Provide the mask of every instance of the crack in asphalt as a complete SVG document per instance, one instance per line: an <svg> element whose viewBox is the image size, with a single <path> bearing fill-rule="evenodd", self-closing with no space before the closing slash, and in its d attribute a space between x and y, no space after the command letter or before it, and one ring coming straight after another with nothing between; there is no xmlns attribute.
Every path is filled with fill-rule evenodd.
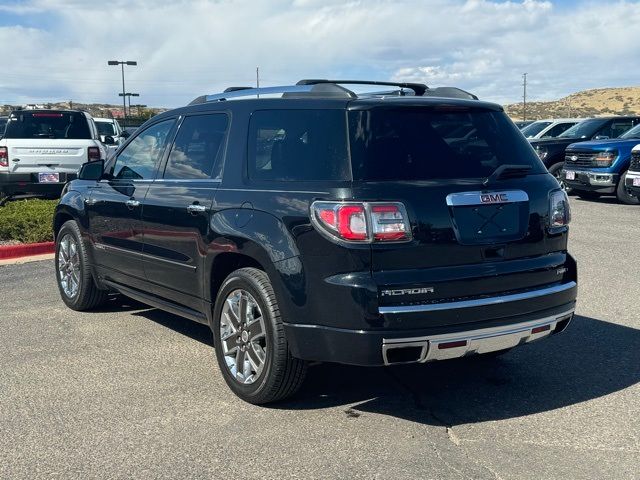
<svg viewBox="0 0 640 480"><path fill-rule="evenodd" d="M496 480L504 480L495 470L469 455L461 444L462 440L457 436L453 430L453 425L446 421L436 414L431 406L426 405L421 397L420 393L416 391L408 384L392 371L389 368L386 372L393 381L411 395L413 401L414 407L418 410L426 412L440 427L444 428L447 435L447 439L474 465L486 471ZM435 453L445 466L465 478L473 479L473 477L468 477L461 471L452 465L443 458L437 445L433 441L429 440Z"/></svg>

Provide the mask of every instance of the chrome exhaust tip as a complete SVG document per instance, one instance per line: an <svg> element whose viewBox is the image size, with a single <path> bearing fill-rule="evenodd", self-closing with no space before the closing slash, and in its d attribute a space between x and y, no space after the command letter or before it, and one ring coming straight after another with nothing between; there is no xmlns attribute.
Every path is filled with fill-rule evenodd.
<svg viewBox="0 0 640 480"><path fill-rule="evenodd" d="M385 366L423 362L427 356L429 344L429 341L415 341L411 342L386 343L382 345L382 354Z"/></svg>

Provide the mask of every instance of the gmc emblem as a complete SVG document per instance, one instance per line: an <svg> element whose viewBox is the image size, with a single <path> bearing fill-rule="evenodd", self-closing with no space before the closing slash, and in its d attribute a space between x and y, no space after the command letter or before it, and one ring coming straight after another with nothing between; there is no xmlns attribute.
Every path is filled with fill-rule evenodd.
<svg viewBox="0 0 640 480"><path fill-rule="evenodd" d="M500 193L496 194L482 194L480 195L480 199L481 203L504 203L509 201L506 193Z"/></svg>

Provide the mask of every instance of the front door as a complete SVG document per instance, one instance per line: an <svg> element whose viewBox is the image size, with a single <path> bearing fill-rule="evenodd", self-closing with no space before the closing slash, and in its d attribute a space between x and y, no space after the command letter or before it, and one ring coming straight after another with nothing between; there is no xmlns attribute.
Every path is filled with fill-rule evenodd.
<svg viewBox="0 0 640 480"><path fill-rule="evenodd" d="M142 205L150 184L154 178L165 148L168 136L176 120L170 119L153 125L138 134L106 167L107 178L99 181L86 201L86 206L94 250L94 260L103 277L117 282L128 283L135 278L144 279L144 270L141 259L143 250L141 217Z"/></svg>
<svg viewBox="0 0 640 480"><path fill-rule="evenodd" d="M186 116L180 125L169 153L164 170L150 186L146 197L143 211L144 253L146 278L152 283L155 293L199 311L202 306L203 265L207 252L210 211L214 195L219 183L219 174L224 151L228 119L224 112Z"/></svg>

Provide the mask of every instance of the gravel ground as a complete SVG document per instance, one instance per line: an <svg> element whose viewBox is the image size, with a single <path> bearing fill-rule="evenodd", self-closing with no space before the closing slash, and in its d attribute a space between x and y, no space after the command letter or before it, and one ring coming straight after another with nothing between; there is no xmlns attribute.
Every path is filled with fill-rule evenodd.
<svg viewBox="0 0 640 480"><path fill-rule="evenodd" d="M405 368L360 368L325 365L313 367L300 395L283 404L268 408L246 405L231 394L218 373L207 328L122 298L99 312L79 314L64 308L55 287L52 260L0 267L3 333L0 342L0 479L60 478L364 478L543 479L640 478L640 301L638 244L640 237L640 208L619 205L605 199L594 203L572 198L574 213L570 246L580 265L579 314L565 334L515 350L498 360L465 360Z"/></svg>

